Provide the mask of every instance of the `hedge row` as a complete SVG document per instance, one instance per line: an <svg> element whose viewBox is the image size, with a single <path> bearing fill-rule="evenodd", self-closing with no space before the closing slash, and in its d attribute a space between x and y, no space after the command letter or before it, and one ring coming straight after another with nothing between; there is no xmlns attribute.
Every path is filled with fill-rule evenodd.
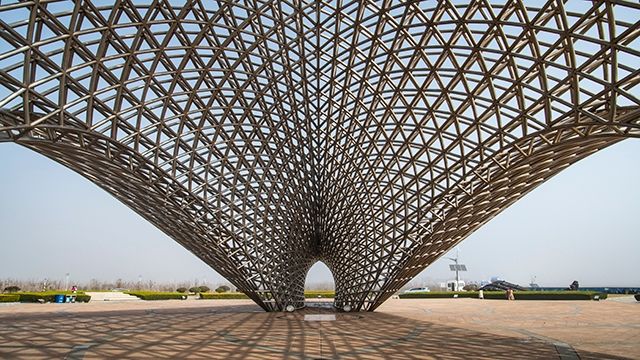
<svg viewBox="0 0 640 360"><path fill-rule="evenodd" d="M455 294L459 298L478 298L478 292L415 292L411 293L405 293L399 294L400 299L423 298L453 298ZM486 299L488 292L483 293ZM499 293L504 297L504 291Z"/></svg>
<svg viewBox="0 0 640 360"><path fill-rule="evenodd" d="M6 294L0 294L0 303L5 302L17 302L20 300L20 296L17 294L10 294L4 295Z"/></svg>
<svg viewBox="0 0 640 360"><path fill-rule="evenodd" d="M247 295L243 293L200 293L200 299L248 299Z"/></svg>
<svg viewBox="0 0 640 360"><path fill-rule="evenodd" d="M607 298L608 294L590 291L514 291L514 296L516 300L593 300L597 296L602 300ZM415 298L453 298L456 293L458 298L478 298L478 291L470 291L468 292L433 292L415 293L399 294L400 299ZM505 292L501 291L487 291L483 294L485 299L506 299Z"/></svg>
<svg viewBox="0 0 640 360"><path fill-rule="evenodd" d="M248 296L243 293L200 293L200 299L248 299ZM305 293L305 297L310 299L315 298L334 298L335 292L333 291L310 291Z"/></svg>
<svg viewBox="0 0 640 360"><path fill-rule="evenodd" d="M55 302L55 295L61 295L59 294L68 295L72 295L76 297L76 302L84 302L86 303L90 301L91 297L92 296L81 293L73 294L69 292L33 292L29 293L18 293L14 295L19 296L19 302Z"/></svg>
<svg viewBox="0 0 640 360"><path fill-rule="evenodd" d="M514 291L514 296L516 300L593 300L597 295L599 299L603 300L607 298L607 294L591 291ZM486 299L504 299L505 297L503 292L494 293L492 292L488 298L485 294Z"/></svg>
<svg viewBox="0 0 640 360"><path fill-rule="evenodd" d="M305 294L305 298L334 298L335 296L335 292L333 291L305 291L304 296Z"/></svg>
<svg viewBox="0 0 640 360"><path fill-rule="evenodd" d="M161 292L151 292L140 291L136 292L125 292L130 295L135 296L143 300L173 300L171 299L183 300L187 298L186 294L175 292L177 293Z"/></svg>

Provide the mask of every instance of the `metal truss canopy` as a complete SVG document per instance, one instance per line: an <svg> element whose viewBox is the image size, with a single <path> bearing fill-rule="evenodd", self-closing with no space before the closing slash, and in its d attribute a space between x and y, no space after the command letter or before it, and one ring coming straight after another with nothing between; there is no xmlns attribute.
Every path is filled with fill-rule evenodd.
<svg viewBox="0 0 640 360"><path fill-rule="evenodd" d="M640 7L636 1L465 1L197 1L38 1L2 2L0 13L0 141L15 141L73 169L112 194L214 268L268 311L304 306L303 286L308 269L318 260L330 267L336 283L336 307L371 311L441 255L533 188L571 164L619 140L640 135L640 39Z"/></svg>

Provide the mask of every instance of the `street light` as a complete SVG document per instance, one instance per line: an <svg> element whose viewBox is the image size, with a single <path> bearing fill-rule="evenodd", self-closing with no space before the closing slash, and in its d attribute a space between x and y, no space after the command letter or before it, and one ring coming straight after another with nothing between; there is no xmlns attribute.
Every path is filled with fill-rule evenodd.
<svg viewBox="0 0 640 360"><path fill-rule="evenodd" d="M459 255L457 250L455 258L446 258L455 262L455 264L450 264L449 266L451 271L455 271L456 273L456 280L455 285L453 290L455 291L459 291L459 285L460 281L459 274L460 271L467 271L466 265L462 264L459 264L458 261Z"/></svg>

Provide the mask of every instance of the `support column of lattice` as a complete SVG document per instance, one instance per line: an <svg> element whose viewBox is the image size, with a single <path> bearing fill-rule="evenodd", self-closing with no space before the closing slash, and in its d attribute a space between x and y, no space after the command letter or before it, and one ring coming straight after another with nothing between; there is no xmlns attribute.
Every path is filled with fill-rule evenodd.
<svg viewBox="0 0 640 360"><path fill-rule="evenodd" d="M269 277L262 292L263 300L271 310L284 311L290 304L296 309L304 308L305 304L304 291L306 276L309 270L316 260L312 257L301 252L293 252L288 254L288 261L280 261L271 277Z"/></svg>

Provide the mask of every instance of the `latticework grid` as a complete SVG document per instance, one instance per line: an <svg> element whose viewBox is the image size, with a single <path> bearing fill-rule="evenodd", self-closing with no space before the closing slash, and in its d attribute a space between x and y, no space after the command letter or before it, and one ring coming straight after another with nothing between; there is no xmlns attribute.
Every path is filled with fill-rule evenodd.
<svg viewBox="0 0 640 360"><path fill-rule="evenodd" d="M596 151L625 138L640 136L639 3L616 1L549 1L545 3L516 1L215 1L52 1L2 2L0 11L0 141L14 141L63 164L98 184L197 255L267 310L283 309L287 305L302 306L305 275L315 261L325 262L336 280L336 306L371 311L427 266L492 217L560 170Z"/></svg>

